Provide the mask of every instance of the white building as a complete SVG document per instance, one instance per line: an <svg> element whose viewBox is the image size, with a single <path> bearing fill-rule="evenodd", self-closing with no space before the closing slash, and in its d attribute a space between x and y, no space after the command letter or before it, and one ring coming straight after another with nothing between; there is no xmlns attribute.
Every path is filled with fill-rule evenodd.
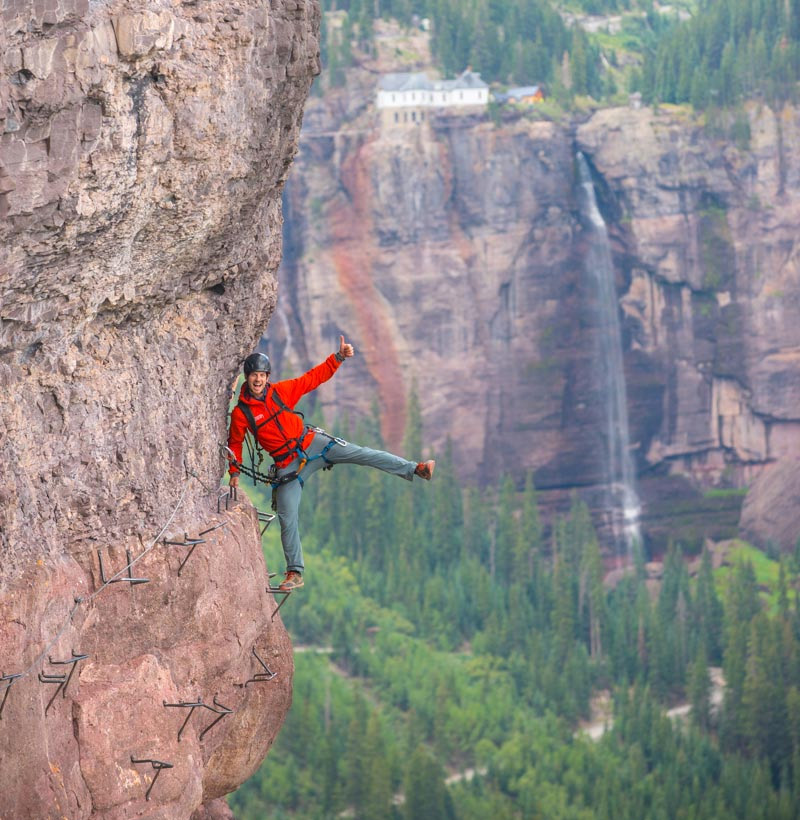
<svg viewBox="0 0 800 820"><path fill-rule="evenodd" d="M482 81L479 74L468 69L453 80L430 80L424 73L393 73L384 75L378 85L376 104L384 123L393 124L425 121L427 112L433 109L485 107L488 103L489 95L488 85Z"/></svg>

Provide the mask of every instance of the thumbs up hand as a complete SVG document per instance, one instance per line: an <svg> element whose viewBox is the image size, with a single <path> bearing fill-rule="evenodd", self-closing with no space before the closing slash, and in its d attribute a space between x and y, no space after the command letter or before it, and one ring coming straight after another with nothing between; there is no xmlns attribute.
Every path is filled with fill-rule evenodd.
<svg viewBox="0 0 800 820"><path fill-rule="evenodd" d="M340 337L339 359L342 360L346 358L354 356L354 347L350 344L345 342L345 338L342 334Z"/></svg>

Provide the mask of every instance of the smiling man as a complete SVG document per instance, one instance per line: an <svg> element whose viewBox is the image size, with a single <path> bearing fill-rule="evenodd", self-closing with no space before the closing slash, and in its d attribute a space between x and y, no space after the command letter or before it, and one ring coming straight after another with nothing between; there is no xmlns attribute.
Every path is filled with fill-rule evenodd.
<svg viewBox="0 0 800 820"><path fill-rule="evenodd" d="M340 349L301 377L270 384L269 379L271 367L268 357L260 353L253 353L245 359L243 368L245 377L237 404L231 414L228 447L233 455L229 469L231 486L237 487L242 459L242 444L247 431L251 432L259 445L271 455L277 469L275 488L277 511L281 527L281 539L286 562L286 576L279 589L287 592L303 586L304 563L298 527L298 512L303 485L314 472L329 465L349 463L372 467L411 480L415 477L431 480L436 461L413 462L387 452L359 446L331 436L321 429L308 426L294 409L300 398L331 378L345 359L354 356L354 348L340 336Z"/></svg>

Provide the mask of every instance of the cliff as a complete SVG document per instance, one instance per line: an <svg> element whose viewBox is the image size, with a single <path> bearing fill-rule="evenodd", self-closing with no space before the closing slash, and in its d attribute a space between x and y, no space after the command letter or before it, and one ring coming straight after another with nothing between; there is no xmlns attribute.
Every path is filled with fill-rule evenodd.
<svg viewBox="0 0 800 820"><path fill-rule="evenodd" d="M595 355L598 318L584 268L591 238L576 192L575 152L586 155L610 239L621 315L632 451L644 498L646 534L656 546L672 535L694 546L705 536L734 534L743 491L780 459L799 458L800 338L795 317L800 296L797 235L800 224L800 116L795 108L748 107L749 143L740 146L682 110L617 108L562 124L508 113L498 118L435 113L425 123L379 127L362 76L347 91L313 103L308 112L295 174L287 188L287 240L278 317L268 332L274 354L297 370L312 362L306 352L328 348L336 332L347 332L364 356L339 379L324 408L329 418L344 407L353 417L365 413L377 393L388 445L399 448L404 424L404 398L414 384L422 399L425 439L439 453L451 436L459 474L485 484L508 472L519 482L531 471L545 503L558 510L576 488L599 510L606 436ZM787 502L778 517L800 524ZM775 530L767 525L755 540L772 538Z"/></svg>
<svg viewBox="0 0 800 820"><path fill-rule="evenodd" d="M2 687L0 817L97 818L224 816L227 810L214 800L237 786L257 768L282 723L291 699L292 649L268 594L256 512L244 501L220 506L216 497L224 466L217 445L224 437L230 384L274 309L281 240L281 191L293 156L310 79L318 70L318 4L301 0L159 3L20 0L4 3L0 40L0 386L0 555L0 668ZM150 583L101 585L99 555L108 577L126 565L126 553L136 562L130 573ZM84 656L64 692L46 678L70 672L72 653ZM260 668L254 649L277 677L244 685ZM177 573L190 548L165 541L203 540ZM133 763L131 758L169 762L172 769ZM218 711L168 706L202 701Z"/></svg>

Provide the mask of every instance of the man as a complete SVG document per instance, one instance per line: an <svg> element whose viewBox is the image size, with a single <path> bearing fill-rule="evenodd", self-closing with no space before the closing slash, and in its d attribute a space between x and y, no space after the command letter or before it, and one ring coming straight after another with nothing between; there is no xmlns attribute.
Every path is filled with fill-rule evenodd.
<svg viewBox="0 0 800 820"><path fill-rule="evenodd" d="M306 426L294 408L301 397L331 378L344 360L354 355L354 348L340 336L340 349L301 377L269 384L271 368L268 357L259 353L250 354L244 361L245 382L242 386L238 404L232 411L228 442L228 447L234 456L229 469L231 487L237 487L242 457L242 443L248 430L255 435L259 445L273 457L277 471L276 497L282 544L286 561L286 577L278 588L285 593L303 586L304 563L298 528L298 510L304 482L317 470L333 464L350 463L373 467L411 481L414 476L430 481L435 467L435 461L413 462L387 452L366 448L331 437L323 431Z"/></svg>

